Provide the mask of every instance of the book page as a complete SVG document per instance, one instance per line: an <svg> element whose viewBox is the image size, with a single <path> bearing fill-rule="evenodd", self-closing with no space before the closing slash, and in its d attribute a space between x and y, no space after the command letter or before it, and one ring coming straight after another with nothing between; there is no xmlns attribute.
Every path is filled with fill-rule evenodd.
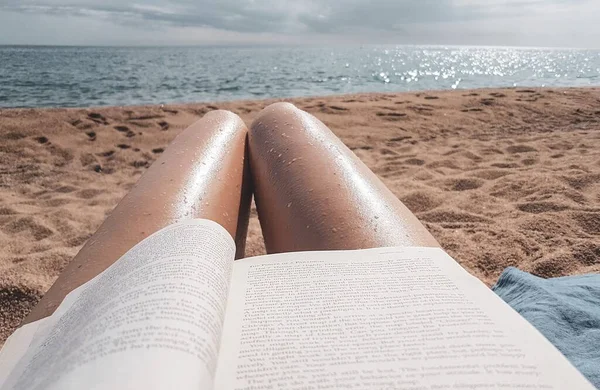
<svg viewBox="0 0 600 390"><path fill-rule="evenodd" d="M0 389L15 366L26 353L38 329L47 322L50 318L45 318L25 325L15 330L15 332L7 339L0 352Z"/></svg>
<svg viewBox="0 0 600 390"><path fill-rule="evenodd" d="M482 283L463 269L440 248L380 248L360 251L291 253L240 260L234 266L215 386L216 390L287 389L404 389L418 390L465 389L590 389L594 388L541 334Z"/></svg>
<svg viewBox="0 0 600 390"><path fill-rule="evenodd" d="M233 240L227 231L216 223L206 220L189 220L169 226L150 236L129 251L108 269L89 282L70 293L52 316L24 327L6 342L16 356L27 348L21 359L8 374L1 390L100 389L212 389L235 248ZM12 362L4 362L6 367L11 367Z"/></svg>

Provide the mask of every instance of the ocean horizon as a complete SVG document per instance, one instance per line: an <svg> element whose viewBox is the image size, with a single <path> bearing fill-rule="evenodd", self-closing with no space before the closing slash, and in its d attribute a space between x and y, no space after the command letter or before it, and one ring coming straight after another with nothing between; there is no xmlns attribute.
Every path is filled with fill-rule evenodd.
<svg viewBox="0 0 600 390"><path fill-rule="evenodd" d="M284 46L182 46L170 47L148 46L33 46L12 45L0 47L0 107L5 108L113 106L221 101L327 95L369 92L398 92L506 87L579 87L600 85L600 49L580 49L476 46L396 45Z"/></svg>

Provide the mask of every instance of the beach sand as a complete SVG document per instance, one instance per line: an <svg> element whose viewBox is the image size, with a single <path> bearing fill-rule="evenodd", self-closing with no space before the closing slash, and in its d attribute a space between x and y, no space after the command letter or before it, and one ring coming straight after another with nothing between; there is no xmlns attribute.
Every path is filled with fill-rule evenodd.
<svg viewBox="0 0 600 390"><path fill-rule="evenodd" d="M288 99L325 122L359 156L424 223L443 246L465 268L491 286L505 267L514 266L544 277L600 272L600 89L514 89L354 95ZM59 273L141 175L180 131L209 111L218 108L236 112L249 124L261 109L275 100L181 105L76 109L2 109L0 118L0 345L53 282ZM248 256L264 253L259 224L253 209L247 249Z"/></svg>

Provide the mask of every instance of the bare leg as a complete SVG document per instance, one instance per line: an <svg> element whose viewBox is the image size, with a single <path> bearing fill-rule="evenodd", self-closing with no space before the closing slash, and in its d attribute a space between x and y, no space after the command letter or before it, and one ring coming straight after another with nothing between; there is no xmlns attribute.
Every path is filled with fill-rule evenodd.
<svg viewBox="0 0 600 390"><path fill-rule="evenodd" d="M232 113L224 111L212 111L182 132L142 177L133 189L122 200L61 274L54 284L25 320L31 322L51 314L70 291L93 278L112 264L136 244L151 234L172 223L189 218L204 218L219 222L236 240L239 257L243 256L248 219L251 193L247 185L242 185L246 179L244 159L247 129L241 119Z"/></svg>
<svg viewBox="0 0 600 390"><path fill-rule="evenodd" d="M308 250L355 249L385 246L440 246L419 221L377 177L321 122L311 115L288 103L276 103L264 109L251 127L248 141L251 171L255 187L255 199L268 253Z"/></svg>

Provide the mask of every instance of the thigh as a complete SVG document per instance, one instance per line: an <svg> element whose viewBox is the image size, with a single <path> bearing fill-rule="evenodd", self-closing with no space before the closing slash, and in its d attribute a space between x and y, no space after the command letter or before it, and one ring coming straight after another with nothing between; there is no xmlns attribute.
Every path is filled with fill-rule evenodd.
<svg viewBox="0 0 600 390"><path fill-rule="evenodd" d="M172 223L189 218L205 218L218 222L235 238L238 246L238 256L243 256L244 245L248 222L250 195L245 173L245 153L247 129L241 119L232 113L224 111L212 111L178 135L161 156L144 174L132 190L126 195L75 257L63 271L50 289L32 311L25 322L31 322L51 314L69 292L93 278L112 264L131 248L149 235Z"/></svg>
<svg viewBox="0 0 600 390"><path fill-rule="evenodd" d="M288 103L276 103L264 109L250 128L248 142L251 170L254 183L255 200L268 253L305 250L355 249L385 246L440 246L421 223L379 179L371 170L367 167L318 119Z"/></svg>

